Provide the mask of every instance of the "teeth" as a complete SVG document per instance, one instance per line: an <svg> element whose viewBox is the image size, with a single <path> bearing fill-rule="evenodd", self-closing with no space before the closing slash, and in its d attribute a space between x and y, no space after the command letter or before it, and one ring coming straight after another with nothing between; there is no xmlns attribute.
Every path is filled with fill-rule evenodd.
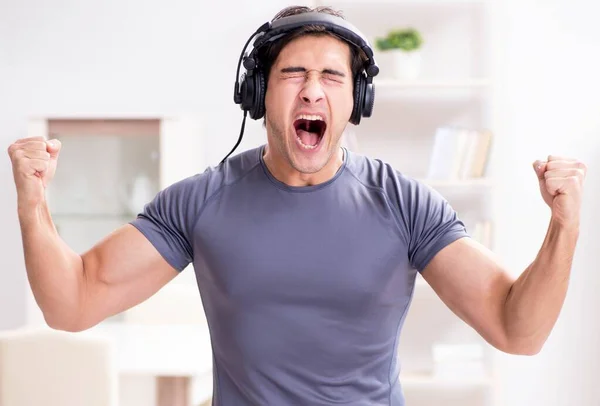
<svg viewBox="0 0 600 406"><path fill-rule="evenodd" d="M307 115L304 114L297 116L296 120L297 119L303 119L313 121L324 121L323 117L322 117L318 115Z"/></svg>
<svg viewBox="0 0 600 406"><path fill-rule="evenodd" d="M323 117L319 115L318 115L299 114L296 118L296 120L302 119L312 121L324 121ZM315 145L307 145L303 143L300 137L297 137L298 140L301 146L305 149L310 150L315 149L319 145L320 141Z"/></svg>
<svg viewBox="0 0 600 406"><path fill-rule="evenodd" d="M308 149L315 149L317 147L319 143L318 144L313 146L304 144L300 138L300 137L297 136L297 138L303 148Z"/></svg>

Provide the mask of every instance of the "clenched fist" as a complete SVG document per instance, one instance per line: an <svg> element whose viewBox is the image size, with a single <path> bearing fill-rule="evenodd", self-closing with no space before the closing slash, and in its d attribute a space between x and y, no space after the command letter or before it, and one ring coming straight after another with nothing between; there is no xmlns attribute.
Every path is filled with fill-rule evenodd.
<svg viewBox="0 0 600 406"><path fill-rule="evenodd" d="M45 200L45 189L52 179L56 171L57 161L61 146L60 140L47 140L43 137L33 137L18 140L9 146L8 151L12 164L14 179L16 185L19 207L27 207L38 204Z"/></svg>
<svg viewBox="0 0 600 406"><path fill-rule="evenodd" d="M575 159L549 155L548 161L535 161L533 165L539 181L540 190L543 198L546 203L551 208L553 220L563 226L570 228L577 228L579 224L580 212L583 184L586 174L587 169L585 164Z"/></svg>

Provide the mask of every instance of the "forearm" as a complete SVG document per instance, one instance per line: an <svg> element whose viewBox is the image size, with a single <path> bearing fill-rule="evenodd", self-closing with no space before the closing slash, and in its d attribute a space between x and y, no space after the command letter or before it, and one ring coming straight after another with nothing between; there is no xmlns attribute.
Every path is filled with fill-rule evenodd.
<svg viewBox="0 0 600 406"><path fill-rule="evenodd" d="M559 315L565 299L569 281L573 257L579 232L576 228L567 229L551 221L544 241L536 258L514 283L507 296L504 308L504 317L507 339L513 349L520 353L535 353L539 351L549 335Z"/></svg>
<svg viewBox="0 0 600 406"><path fill-rule="evenodd" d="M25 263L28 279L37 303L43 313L47 323L52 327L59 329L72 329L77 321L82 294L84 275L81 257L70 248L59 236L52 220L47 204L43 202L32 206L24 207L20 206L18 211L22 237Z"/></svg>

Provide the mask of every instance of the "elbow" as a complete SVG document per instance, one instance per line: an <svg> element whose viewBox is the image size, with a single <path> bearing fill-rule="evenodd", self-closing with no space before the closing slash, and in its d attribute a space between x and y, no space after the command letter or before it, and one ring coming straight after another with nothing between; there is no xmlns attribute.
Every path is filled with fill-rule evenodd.
<svg viewBox="0 0 600 406"><path fill-rule="evenodd" d="M513 355L528 356L534 356L538 354L539 354L543 347L542 345L524 345L520 346L515 346L515 347L511 349L509 353Z"/></svg>
<svg viewBox="0 0 600 406"><path fill-rule="evenodd" d="M49 327L54 330L67 332L70 333L78 333L84 331L85 329L74 327L76 326L62 325L50 325L49 323Z"/></svg>
<svg viewBox="0 0 600 406"><path fill-rule="evenodd" d="M69 332L74 333L83 331L87 329L87 328L84 324L79 322L78 320L51 313L45 311L43 314L47 326L54 330Z"/></svg>
<svg viewBox="0 0 600 406"><path fill-rule="evenodd" d="M544 341L539 339L530 338L522 339L508 339L504 341L503 345L494 345L497 349L503 352L511 355L528 356L534 356L540 353L544 345Z"/></svg>
<svg viewBox="0 0 600 406"><path fill-rule="evenodd" d="M69 332L74 332L72 333L83 331L82 328L73 323L66 323L49 317L45 317L45 321L48 326L49 327L54 330Z"/></svg>

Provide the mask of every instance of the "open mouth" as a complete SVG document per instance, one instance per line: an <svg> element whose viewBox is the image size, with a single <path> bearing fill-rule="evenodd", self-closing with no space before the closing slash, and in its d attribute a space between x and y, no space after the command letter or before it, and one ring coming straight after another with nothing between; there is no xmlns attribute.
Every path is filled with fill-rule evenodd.
<svg viewBox="0 0 600 406"><path fill-rule="evenodd" d="M296 132L296 136L301 146L306 149L314 149L318 146L324 135L327 125L323 117L316 115L300 115L294 122L294 127Z"/></svg>

